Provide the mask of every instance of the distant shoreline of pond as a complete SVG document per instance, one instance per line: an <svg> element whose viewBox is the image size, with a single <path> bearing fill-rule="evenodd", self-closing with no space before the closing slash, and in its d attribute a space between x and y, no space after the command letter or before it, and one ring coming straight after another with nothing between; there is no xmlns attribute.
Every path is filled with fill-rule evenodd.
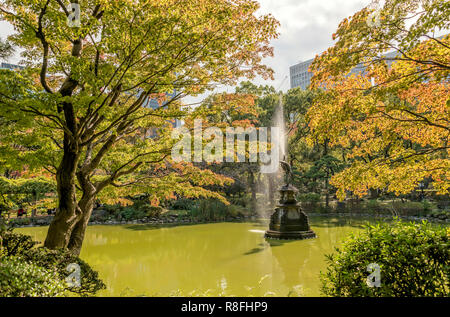
<svg viewBox="0 0 450 317"><path fill-rule="evenodd" d="M101 221L90 221L88 225L130 225L143 224L159 226L171 226L186 225L205 224L231 222L235 222L264 221L268 222L269 218L253 216L240 216L217 220L195 219L187 217L178 217L171 215L158 218L150 218L130 220L129 221L112 219ZM450 224L450 219L448 218L442 219L434 217L414 216L400 216L381 214L359 213L343 213L334 212L330 213L307 213L308 217L315 218L358 218L363 219L367 218L377 220L391 220L397 217L402 220L411 221L426 221L443 224ZM22 224L16 223L15 217L10 225L14 228L22 228L48 226L53 218L53 216L43 216L39 217L18 218L22 221L26 218L30 223Z"/></svg>

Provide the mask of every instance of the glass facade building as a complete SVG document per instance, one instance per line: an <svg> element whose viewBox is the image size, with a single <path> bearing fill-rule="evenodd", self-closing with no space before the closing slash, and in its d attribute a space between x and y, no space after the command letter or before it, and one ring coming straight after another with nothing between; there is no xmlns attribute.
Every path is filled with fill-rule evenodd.
<svg viewBox="0 0 450 317"><path fill-rule="evenodd" d="M310 59L306 61L301 62L290 67L290 88L301 87L302 89L306 89L309 87L310 83L313 74L308 70L314 59ZM362 65L358 65L350 71L349 75L357 73L365 72L365 67ZM395 52L389 52L384 55L385 58L391 58L395 57L399 53ZM388 67L394 61L387 60Z"/></svg>

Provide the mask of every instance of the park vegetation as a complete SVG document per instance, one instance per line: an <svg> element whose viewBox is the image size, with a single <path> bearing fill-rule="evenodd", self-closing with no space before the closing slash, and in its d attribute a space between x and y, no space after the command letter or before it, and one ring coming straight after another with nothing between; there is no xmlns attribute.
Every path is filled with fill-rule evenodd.
<svg viewBox="0 0 450 317"><path fill-rule="evenodd" d="M404 223L398 220L393 223L380 223L376 225L367 225L362 233L350 237L333 254L327 255L328 269L321 274L322 292L327 296L350 297L417 297L430 296L445 297L450 295L450 253L448 245L449 241L449 229L443 226L436 226L426 222L420 223ZM374 269L368 270L369 264L377 264L380 276L371 278L368 286L367 279L369 274ZM376 280L380 281L379 285L369 285Z"/></svg>
<svg viewBox="0 0 450 317"><path fill-rule="evenodd" d="M46 209L56 209L43 247L36 248L30 238L13 234L9 229L2 232L0 272L6 281L20 276L40 286L12 284L0 296L32 296L41 292L50 296L64 296L72 292L61 281L66 264L73 260L90 272L79 295L92 295L104 287L95 272L78 258L89 221L130 221L174 215L197 221L221 221L271 213L276 201L276 191L282 180L279 174L261 174L258 162L174 162L170 155L176 141L171 137L176 120L183 120L185 128L192 129L195 119L203 119L203 127L270 127L281 104L288 138L287 161L292 165L294 185L299 189L298 198L306 212L364 212L374 215L431 216L442 221L449 218L450 160L450 34L434 35L449 29L450 4L446 0L388 0L376 13L366 8L343 20L333 36L336 44L315 58L310 70L315 73L309 90L295 88L283 93L268 85L256 85L241 78L272 78L272 70L262 64L263 58L273 55L269 40L276 38L278 22L271 15L257 16L258 3L247 0L188 0L128 1L84 1L81 6L81 26L74 28L67 25L68 12L64 1L34 0L5 0L0 6L0 17L14 25L16 33L0 43L0 59L9 56L15 47L23 49L24 70L0 70L0 210L7 214L23 205L45 214ZM448 230L427 224L396 223L367 227L363 236L351 238L329 258L330 269L322 277L324 294L334 296L449 296ZM235 92L210 94L200 105L184 105L181 98L214 90L218 84L235 85ZM382 266L384 285L380 288L368 288L362 278L367 275L366 266L373 262ZM351 71L362 65L366 70L360 74ZM51 269L58 271L56 279L50 276ZM11 247L19 239L23 248ZM368 24L374 13L378 18Z"/></svg>
<svg viewBox="0 0 450 317"><path fill-rule="evenodd" d="M41 243L33 240L30 236L12 232L12 229L4 218L0 218L0 297L34 297L91 296L95 294L106 287L99 277L97 272L94 270L85 262L65 249L51 250L42 246L37 246ZM67 278L70 272L67 271L68 265L78 264L82 273L80 276L81 279L79 285L72 285L67 283Z"/></svg>
<svg viewBox="0 0 450 317"><path fill-rule="evenodd" d="M222 197L218 193L205 189L203 185L223 185L227 179L194 165L174 162L170 159L171 149L175 142L171 137L173 126L171 120L205 116L179 102L183 96L200 94L218 83L234 84L238 78L259 75L269 79L273 72L261 63L262 58L273 54L268 42L277 35L278 22L270 15L256 17L258 3L246 0L226 1L209 0L181 1L175 0L153 1L85 1L81 3L81 27L70 27L67 22L69 13L63 1L7 0L0 7L1 17L13 25L17 33L9 37L10 43L24 50L22 57L27 66L23 72L0 71L0 159L3 169L42 169L55 176L58 210L49 228L45 246L52 249L66 248L79 255L87 225L97 197L119 200L128 195L143 193L149 194L151 202L157 205L161 198L174 197L175 193L190 197ZM149 99L157 99L159 107L153 108L148 106ZM165 93L175 91L170 97Z"/></svg>

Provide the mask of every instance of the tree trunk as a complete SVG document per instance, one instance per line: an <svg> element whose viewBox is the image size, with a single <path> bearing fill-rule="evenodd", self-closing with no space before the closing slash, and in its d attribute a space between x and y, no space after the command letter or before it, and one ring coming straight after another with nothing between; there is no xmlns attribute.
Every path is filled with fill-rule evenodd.
<svg viewBox="0 0 450 317"><path fill-rule="evenodd" d="M378 199L379 197L379 191L380 190L371 188L369 189L370 199Z"/></svg>
<svg viewBox="0 0 450 317"><path fill-rule="evenodd" d="M81 171L77 172L77 178L83 192L83 194L79 202L78 201L78 206L81 212L81 216L78 220L73 229L71 233L70 239L67 247L71 252L73 254L79 256L84 238L86 229L93 210L94 205L96 197L96 189L89 179L89 177Z"/></svg>
<svg viewBox="0 0 450 317"><path fill-rule="evenodd" d="M84 238L86 229L90 218L92 213L95 200L95 195L80 200L79 206L82 213L78 221L75 225L71 233L70 239L67 247L73 255L79 256L81 251L82 245Z"/></svg>
<svg viewBox="0 0 450 317"><path fill-rule="evenodd" d="M79 219L81 212L77 206L75 181L77 164L79 157L77 144L71 140L70 136L65 131L64 136L64 152L62 160L56 174L57 189L58 197L58 210L49 227L44 246L50 249L66 248L69 242L72 230Z"/></svg>
<svg viewBox="0 0 450 317"><path fill-rule="evenodd" d="M326 168L325 191L325 195L326 201L325 201L327 210L329 207L329 185L330 171L328 165ZM326 139L324 143L324 156L328 155L328 139Z"/></svg>
<svg viewBox="0 0 450 317"><path fill-rule="evenodd" d="M58 209L49 227L44 246L51 249L66 248L69 242L71 233L75 224L80 216L80 212L77 206L76 198L75 177L76 165L78 160L76 154L72 153L65 153L60 166L58 169L56 177L58 197Z"/></svg>

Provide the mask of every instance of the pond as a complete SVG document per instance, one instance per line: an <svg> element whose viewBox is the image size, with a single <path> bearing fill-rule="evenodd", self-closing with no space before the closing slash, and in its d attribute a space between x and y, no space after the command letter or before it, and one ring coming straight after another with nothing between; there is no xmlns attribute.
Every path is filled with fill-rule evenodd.
<svg viewBox="0 0 450 317"><path fill-rule="evenodd" d="M311 217L310 221L312 229L319 235L316 239L293 241L275 241L267 242L263 236L268 224L262 222L240 223L219 223L175 226L168 227L144 225L97 225L88 227L81 257L97 270L108 288L98 294L102 296L199 296L207 295L218 296L286 296L290 295L313 296L320 296L319 272L326 270L325 254L331 253L350 233L359 231L366 221L358 219L328 218ZM15 229L19 232L29 234L39 241L44 241L47 227Z"/></svg>

